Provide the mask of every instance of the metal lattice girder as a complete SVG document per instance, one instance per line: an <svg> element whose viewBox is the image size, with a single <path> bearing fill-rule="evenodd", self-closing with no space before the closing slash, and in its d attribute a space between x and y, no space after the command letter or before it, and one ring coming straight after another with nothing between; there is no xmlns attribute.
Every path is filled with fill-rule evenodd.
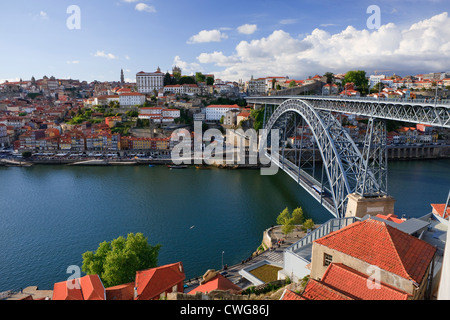
<svg viewBox="0 0 450 320"><path fill-rule="evenodd" d="M357 181L356 193L364 197L387 195L387 134L385 121L381 120L377 120L370 118L368 123L364 146L360 163L361 171L360 169ZM368 175L373 175L372 179L368 179ZM377 184L373 184L373 180L377 182Z"/></svg>
<svg viewBox="0 0 450 320"><path fill-rule="evenodd" d="M335 112L351 114L382 119L430 125L436 127L450 128L450 100L430 101L415 99L405 99L401 100L397 99L355 98L331 97L315 96L296 96L295 99L301 99L308 102L311 106L317 109ZM285 97L252 97L247 99L247 102L257 104L268 103L280 106L284 101L295 98L291 96Z"/></svg>
<svg viewBox="0 0 450 320"><path fill-rule="evenodd" d="M327 176L334 205L334 210L333 214L338 217L344 217L345 215L348 194L355 192L361 168L361 154L357 147L347 132L343 128L338 120L329 112L315 110L308 102L297 99L291 99L281 104L273 113L266 126L266 130L277 129L284 130L290 118L295 114L299 114L305 121L308 125L317 143L323 162L324 169ZM368 178L374 186L378 184L373 178L373 174L369 174ZM285 170L282 157L280 157L281 161L280 167Z"/></svg>

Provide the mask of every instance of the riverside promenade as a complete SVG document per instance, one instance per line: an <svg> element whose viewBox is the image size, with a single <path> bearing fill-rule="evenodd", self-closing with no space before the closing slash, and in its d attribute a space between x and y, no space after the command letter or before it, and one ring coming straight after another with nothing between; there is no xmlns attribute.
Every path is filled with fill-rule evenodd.
<svg viewBox="0 0 450 320"><path fill-rule="evenodd" d="M284 257L284 250L304 237L307 234L298 225L293 232L286 236L281 232L281 226L274 226L264 231L264 236L266 244L268 239L270 239L272 243L272 247L258 253L256 248L255 252L249 257L244 258L241 263L232 266L228 266L221 270L217 270L228 279L244 290L249 287L254 286L251 282L241 276L240 271L260 262L267 261L283 265ZM185 294L196 288L202 280L202 274L196 278L185 281Z"/></svg>

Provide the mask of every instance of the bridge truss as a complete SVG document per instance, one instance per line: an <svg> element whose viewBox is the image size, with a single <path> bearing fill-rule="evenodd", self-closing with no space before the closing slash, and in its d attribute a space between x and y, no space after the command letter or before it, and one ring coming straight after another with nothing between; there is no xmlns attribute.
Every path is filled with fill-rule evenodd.
<svg viewBox="0 0 450 320"><path fill-rule="evenodd" d="M358 115L370 118L399 121L420 124L430 125L435 127L450 128L450 100L397 99L354 98L331 97L317 96L276 96L272 97L253 97L247 98L247 103L280 105L287 100L294 99L300 99L308 102L310 106L316 109L334 112Z"/></svg>
<svg viewBox="0 0 450 320"><path fill-rule="evenodd" d="M379 155L374 154L371 141L379 139L378 132L382 132L377 125L373 126L374 130L367 136L368 151L364 157L345 129L341 125L339 120L329 111L317 110L306 101L298 99L289 99L276 108L266 107L265 112L265 127L269 132L274 129L279 129L280 143L279 155L275 156L271 154L272 147L268 143L267 156L274 161L278 161L277 165L301 185L333 214L337 217L344 217L346 211L347 195L358 191L363 195L378 196L386 193L383 189L384 183L373 173L372 168L378 168L377 174L383 179L384 175L382 161L376 165L372 164L374 158L378 159ZM316 148L322 160L321 169L316 164ZM272 141L269 137L266 141Z"/></svg>

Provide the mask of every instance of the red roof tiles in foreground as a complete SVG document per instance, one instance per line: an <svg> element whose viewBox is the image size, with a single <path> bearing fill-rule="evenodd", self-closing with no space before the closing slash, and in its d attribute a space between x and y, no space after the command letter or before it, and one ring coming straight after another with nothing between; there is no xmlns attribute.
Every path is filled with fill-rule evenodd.
<svg viewBox="0 0 450 320"><path fill-rule="evenodd" d="M106 296L107 300L134 300L134 281L133 283L125 284L112 287L106 288Z"/></svg>
<svg viewBox="0 0 450 320"><path fill-rule="evenodd" d="M344 294L325 285L318 281L313 279L309 279L308 283L304 291L301 295L303 299L308 300L355 300L350 297Z"/></svg>
<svg viewBox="0 0 450 320"><path fill-rule="evenodd" d="M189 294L195 295L198 292L206 293L211 292L216 290L227 291L228 291L232 293L237 293L242 291L242 289L226 278L220 274L217 274L216 276L207 282L201 285L189 292Z"/></svg>
<svg viewBox="0 0 450 320"><path fill-rule="evenodd" d="M80 278L72 280L60 282L54 284L53 296L53 300L106 300L105 290L101 281L98 275L87 275L87 276Z"/></svg>
<svg viewBox="0 0 450 320"><path fill-rule="evenodd" d="M183 282L185 278L184 270L181 262L138 272L136 274L136 281L137 295L136 300L151 300L160 296L160 294L169 290L175 286Z"/></svg>
<svg viewBox="0 0 450 320"><path fill-rule="evenodd" d="M342 292L355 299L368 300L407 300L409 296L407 293L381 282L374 283L368 275L361 273L340 263L331 263L327 269L321 281L325 285L335 290Z"/></svg>
<svg viewBox="0 0 450 320"><path fill-rule="evenodd" d="M83 300L83 297L80 284L79 279L76 279L72 281L65 281L57 283L54 284L53 295L52 300Z"/></svg>
<svg viewBox="0 0 450 320"><path fill-rule="evenodd" d="M87 275L87 276L80 278L80 282L83 296L84 300L106 300L105 288L104 287L98 275Z"/></svg>
<svg viewBox="0 0 450 320"><path fill-rule="evenodd" d="M446 204L431 204L432 208L433 208L432 212L436 214L445 219L448 219L450 215L450 206L448 207L446 212L444 216L444 212Z"/></svg>
<svg viewBox="0 0 450 320"><path fill-rule="evenodd" d="M286 289L281 299L279 299L285 301L298 300L305 300L302 296L290 290Z"/></svg>
<svg viewBox="0 0 450 320"><path fill-rule="evenodd" d="M388 225L385 222L369 219L363 221L357 222L330 234L315 241L316 243L338 251L373 265L375 265L382 269L420 284L436 252L436 248L427 243Z"/></svg>
<svg viewBox="0 0 450 320"><path fill-rule="evenodd" d="M388 221L391 221L395 223L402 223L405 221L401 219L400 219L395 215L391 214L385 215L379 214L375 216L377 217Z"/></svg>

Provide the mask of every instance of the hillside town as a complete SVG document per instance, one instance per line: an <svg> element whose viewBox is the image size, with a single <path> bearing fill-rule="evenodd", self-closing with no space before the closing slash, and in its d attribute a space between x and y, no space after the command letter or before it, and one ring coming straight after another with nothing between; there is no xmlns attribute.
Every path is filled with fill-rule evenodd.
<svg viewBox="0 0 450 320"><path fill-rule="evenodd" d="M0 148L6 153L21 157L24 152L31 152L33 156L60 157L77 157L101 156L120 157L143 154L147 157L163 157L168 155L173 146L170 139L173 131L178 128L190 128L195 121L202 121L206 127L222 128L252 128L255 120L254 106L246 104L245 97L289 94L295 89L300 94L313 94L325 96L357 97L364 96L379 99L446 99L450 88L450 73L432 73L401 77L397 75L388 76L379 74L365 76L365 84L349 82L345 74L333 74L317 75L301 80L279 77L252 78L246 81L233 82L215 78L213 74L197 73L191 76L182 75L182 70L175 66L171 72L162 73L159 66L155 72L137 72L135 83L125 83L122 69L119 81L89 83L85 81L47 77L0 84ZM424 125L399 124L388 127L388 145L435 145L446 144L449 138L446 130ZM350 115L342 115L341 122L355 142L364 142L365 130L365 119Z"/></svg>
<svg viewBox="0 0 450 320"><path fill-rule="evenodd" d="M125 83L123 70L118 81L89 83L85 81L47 77L0 84L0 137L1 157L34 159L139 158L167 159L174 147L171 137L176 128L192 128L193 122L200 121L207 128L253 128L256 121L255 109L246 103L245 97L279 95L297 90L297 94L346 97L369 97L379 99L447 99L450 91L450 72L424 74L404 77L380 75L365 76L363 84L349 81L347 74L314 76L301 80L278 77L252 78L246 81L233 82L215 78L213 74L182 75L182 70L177 67L164 74L158 66L155 72L137 72L135 83ZM292 234L281 234L277 225L265 231L261 247L252 256L235 266L224 265L221 270L206 270L205 274L195 279L186 279L182 261L137 272L135 281L105 288L99 275L88 275L73 280L75 285L70 288L64 279L54 285L53 290L40 290L36 287L29 287L16 292L6 292L2 298L16 300L206 300L214 299L237 300L412 300L435 299L438 291L450 208L444 204L431 204L430 213L419 219L407 219L390 212L385 215L350 217L335 219L306 230L298 225ZM447 146L450 137L447 130L420 124L397 124L389 127L388 144L392 146ZM363 143L366 131L366 119L351 115L342 115L341 122L355 142ZM261 281L261 269L270 276ZM298 140L292 136L288 141L292 146ZM448 149L436 157L449 156ZM367 288L370 281L376 288Z"/></svg>

